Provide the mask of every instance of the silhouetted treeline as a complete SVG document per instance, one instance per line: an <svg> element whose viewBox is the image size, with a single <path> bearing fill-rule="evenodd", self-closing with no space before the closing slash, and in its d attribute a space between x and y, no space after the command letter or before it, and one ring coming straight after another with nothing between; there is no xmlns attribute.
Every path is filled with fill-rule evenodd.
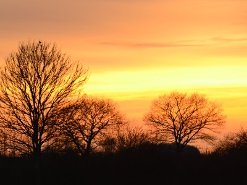
<svg viewBox="0 0 247 185"><path fill-rule="evenodd" d="M92 153L88 158L82 158L76 153L69 151L63 153L49 152L43 154L40 169L40 180L39 184L47 185L48 184L110 184L153 184L200 184L204 185L235 184L246 184L247 182L245 169L247 164L246 153L239 152L237 156L230 153L223 155L216 152L205 154L200 154L196 147L188 146L184 151L179 153L174 150L174 146L169 144L158 144L146 143L138 146L127 148L117 152L109 153ZM28 156L24 156L16 158L10 158L3 157L0 159L1 179L1 184L23 184L27 185L36 183L34 168L32 162ZM238 155L242 155L241 159Z"/></svg>
<svg viewBox="0 0 247 185"><path fill-rule="evenodd" d="M36 160L36 166L39 166L42 154L47 151L60 151L72 149L78 153L83 157L88 157L92 152L100 150L118 150L122 147L139 144L135 142L136 137L134 132L127 136L131 138L128 139L124 136L122 127L126 126L126 121L116 108L116 106L108 100L84 97L80 92L87 79L87 72L82 66L74 62L54 45L44 42L29 42L20 44L17 51L10 54L6 59L6 64L0 74L0 134L1 148L0 152L5 155L13 156L31 154ZM149 127L152 128L152 132L142 135L143 143L148 136L157 143L165 143L163 142L175 143L176 149L179 152L190 143L197 140L213 141L215 138L214 134L215 130L223 124L225 120L221 110L215 103L208 100L203 96L199 94L195 94L189 95L177 92L159 97L153 104L149 112L144 119Z"/></svg>

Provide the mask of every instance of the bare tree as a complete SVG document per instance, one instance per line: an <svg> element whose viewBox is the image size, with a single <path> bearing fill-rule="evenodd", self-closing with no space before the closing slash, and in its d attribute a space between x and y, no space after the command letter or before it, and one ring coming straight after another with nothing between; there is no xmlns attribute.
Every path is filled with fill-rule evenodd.
<svg viewBox="0 0 247 185"><path fill-rule="evenodd" d="M119 113L111 102L107 100L86 97L74 103L68 105L61 110L60 119L61 132L63 136L65 136L67 143L72 143L75 147L78 152L83 156L88 156L92 151L96 147L97 147L101 137L106 135L105 134L119 127L119 125L123 123L121 115Z"/></svg>
<svg viewBox="0 0 247 185"><path fill-rule="evenodd" d="M217 143L215 147L213 152L214 154L223 155L228 155L233 154L242 155L246 156L247 152L247 131L243 129L241 129L241 130L235 133L229 134L227 135Z"/></svg>
<svg viewBox="0 0 247 185"><path fill-rule="evenodd" d="M208 141L214 139L213 134L219 126L221 126L224 122L224 117L221 112L221 109L214 103L210 102L204 97L198 94L189 95L176 92L174 92L169 95L165 95L160 97L154 102L150 111L145 117L145 121L154 128L155 132L161 139L165 139L170 142L175 143L176 147L178 151L182 150L188 143L200 139Z"/></svg>
<svg viewBox="0 0 247 185"><path fill-rule="evenodd" d="M86 71L78 65L74 65L70 59L53 45L38 41L40 42L25 43L21 43L17 51L10 54L6 61L6 65L1 72L0 77L1 88L0 91L0 126L2 127L6 134L10 135L15 149L19 151L19 153L31 153L35 158L39 158L42 152L47 146L51 144L56 134L56 126L53 120L54 115L56 115L58 110L68 99L86 80Z"/></svg>
<svg viewBox="0 0 247 185"><path fill-rule="evenodd" d="M103 149L106 153L113 152L115 152L128 149L132 149L137 148L145 144L150 143L151 143L151 139L148 132L139 127L130 127L130 125L126 124L125 124L118 129L115 135L111 134L106 136L100 143Z"/></svg>

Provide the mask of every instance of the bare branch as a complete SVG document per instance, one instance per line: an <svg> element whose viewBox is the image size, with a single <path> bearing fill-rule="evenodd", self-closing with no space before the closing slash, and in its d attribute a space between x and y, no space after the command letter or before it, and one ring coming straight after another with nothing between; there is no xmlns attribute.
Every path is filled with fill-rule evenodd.
<svg viewBox="0 0 247 185"><path fill-rule="evenodd" d="M0 80L1 85L0 94L0 126L4 129L8 130L8 134L13 136L12 140L24 153L28 151L36 155L40 155L41 151L53 140L56 135L56 126L54 123L53 118L61 106L63 106L70 96L74 94L79 87L83 85L86 79L86 71L82 68L78 66L74 66L70 58L57 49L55 45L48 44L44 42L34 42L30 43L21 43L17 52L11 53L7 59L5 68L1 71ZM30 142L32 147L30 150Z"/></svg>
<svg viewBox="0 0 247 185"><path fill-rule="evenodd" d="M145 116L145 121L154 128L155 132L161 136L176 144L178 150L179 150L191 142L199 139L206 140L213 140L212 132L215 132L217 128L221 126L224 122L224 117L221 112L218 106L213 103L208 101L202 96L197 94L193 94L189 96L185 94L174 92L167 96L162 96L154 102L150 112Z"/></svg>

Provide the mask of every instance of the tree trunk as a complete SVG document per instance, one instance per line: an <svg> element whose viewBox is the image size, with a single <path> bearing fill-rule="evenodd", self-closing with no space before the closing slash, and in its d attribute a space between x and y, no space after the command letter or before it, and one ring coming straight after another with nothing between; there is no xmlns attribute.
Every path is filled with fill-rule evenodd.
<svg viewBox="0 0 247 185"><path fill-rule="evenodd" d="M35 172L34 170L35 176L35 183L36 185L40 185L41 183L41 173L40 175L41 171L41 147L38 143L37 145L34 152L34 168Z"/></svg>
<svg viewBox="0 0 247 185"><path fill-rule="evenodd" d="M40 179L41 181L40 177L40 173L41 169L40 171L41 155L41 144L39 142L39 134L38 121L37 121L33 123L34 125L33 124L34 131L32 140L33 144L33 157L34 163L35 177L36 185L40 185L41 184Z"/></svg>
<svg viewBox="0 0 247 185"><path fill-rule="evenodd" d="M182 147L180 142L179 144L177 141L176 146L176 152L180 153L182 151Z"/></svg>
<svg viewBox="0 0 247 185"><path fill-rule="evenodd" d="M92 141L93 140L89 139L86 145L85 153L85 157L88 157L90 155L91 151L91 145Z"/></svg>

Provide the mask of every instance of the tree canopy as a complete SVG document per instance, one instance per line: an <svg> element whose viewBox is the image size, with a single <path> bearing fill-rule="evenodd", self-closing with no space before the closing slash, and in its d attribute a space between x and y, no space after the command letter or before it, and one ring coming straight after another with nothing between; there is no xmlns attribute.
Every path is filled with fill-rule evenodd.
<svg viewBox="0 0 247 185"><path fill-rule="evenodd" d="M57 133L56 130L56 124L52 121L58 110L78 88L82 86L86 79L86 72L81 65L75 65L72 60L63 53L53 44L38 41L40 42L35 42L21 43L17 51L16 52L12 52L6 60L6 66L1 70L0 79L1 86L0 93L0 125L3 131L8 135L14 149L20 153L31 153L36 157L40 155L42 150L44 150L48 145L52 145Z"/></svg>
<svg viewBox="0 0 247 185"><path fill-rule="evenodd" d="M87 97L83 97L85 98L80 99L75 102L68 105L61 109L58 119L60 127L61 134L65 139L65 143L71 143L81 156L87 156L98 146L101 139L109 133L113 134L112 132L118 128L124 122L122 117L119 112L111 101L107 100Z"/></svg>
<svg viewBox="0 0 247 185"><path fill-rule="evenodd" d="M218 127L224 123L224 117L219 106L214 103L207 100L204 96L197 94L188 95L182 93L174 92L170 94L162 96L155 100L153 104L149 113L145 117L145 121L155 129L155 133L160 139L164 139L167 141L175 143L178 150L180 150L190 142L201 139L204 140L212 140L213 138L212 132L215 132Z"/></svg>

